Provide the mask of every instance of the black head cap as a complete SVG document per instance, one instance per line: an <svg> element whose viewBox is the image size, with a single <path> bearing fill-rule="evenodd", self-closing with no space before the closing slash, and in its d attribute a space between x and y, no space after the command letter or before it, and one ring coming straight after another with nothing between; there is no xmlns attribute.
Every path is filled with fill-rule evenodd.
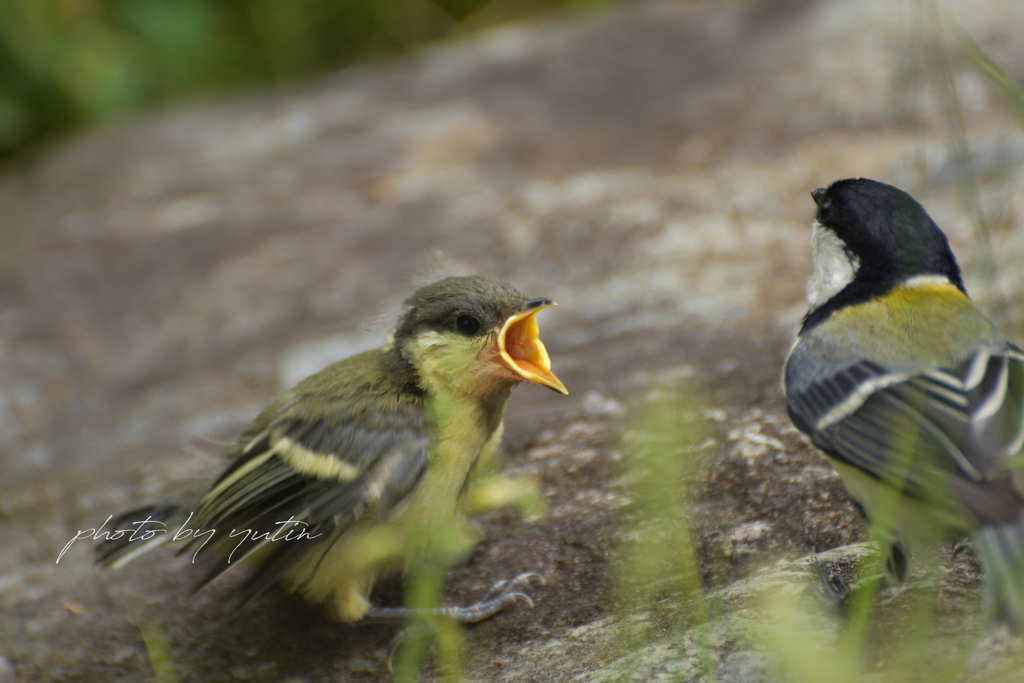
<svg viewBox="0 0 1024 683"><path fill-rule="evenodd" d="M820 188L810 193L817 206L817 221L833 231L858 258L860 263L856 278L862 286L872 284L882 288L888 288L907 278L917 275L937 275L946 277L964 292L960 270L945 235L916 200L904 191L883 183L867 179L838 180L826 189Z"/></svg>
<svg viewBox="0 0 1024 683"><path fill-rule="evenodd" d="M419 289L404 302L407 311L396 328L395 339L400 347L407 339L424 330L452 331L465 336L473 336L485 334L495 329L513 313L523 308L527 303L524 296L509 284L496 278L484 276L448 277Z"/></svg>

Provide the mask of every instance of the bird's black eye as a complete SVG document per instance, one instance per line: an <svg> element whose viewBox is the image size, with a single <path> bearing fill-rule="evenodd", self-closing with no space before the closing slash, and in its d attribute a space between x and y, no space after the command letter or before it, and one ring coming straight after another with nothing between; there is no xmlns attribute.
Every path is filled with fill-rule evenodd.
<svg viewBox="0 0 1024 683"><path fill-rule="evenodd" d="M463 314L458 317L456 321L456 327L458 332L466 336L471 336L476 334L480 328L480 323L476 318L471 315Z"/></svg>

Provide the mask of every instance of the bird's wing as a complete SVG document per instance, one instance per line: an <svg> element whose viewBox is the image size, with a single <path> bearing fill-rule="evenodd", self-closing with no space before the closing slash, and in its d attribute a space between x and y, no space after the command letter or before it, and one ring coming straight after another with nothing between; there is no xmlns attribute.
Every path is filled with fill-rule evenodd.
<svg viewBox="0 0 1024 683"><path fill-rule="evenodd" d="M316 543L353 524L369 507L382 516L408 494L418 482L427 465L430 437L422 407L414 402L390 402L387 408L365 408L348 399L325 399L319 396L300 394L260 431L249 433L246 441L237 444L238 456L209 489L189 526L199 532L181 552L197 551L217 558L199 588L249 554L273 542L274 548L251 579L247 591L250 598L272 584L287 566ZM310 410L306 402L321 402L316 410ZM199 535L213 528L212 538ZM303 530L306 538L295 540Z"/></svg>
<svg viewBox="0 0 1024 683"><path fill-rule="evenodd" d="M802 387L799 393L787 392L788 408L795 424L828 454L869 474L899 486L911 495L935 503L957 502L983 522L1004 519L1020 512L1021 498L1008 475L1009 459L1019 453L1024 442L1024 353L1011 345L1001 351L979 351L958 368L911 373L889 370L871 361L862 361Z"/></svg>

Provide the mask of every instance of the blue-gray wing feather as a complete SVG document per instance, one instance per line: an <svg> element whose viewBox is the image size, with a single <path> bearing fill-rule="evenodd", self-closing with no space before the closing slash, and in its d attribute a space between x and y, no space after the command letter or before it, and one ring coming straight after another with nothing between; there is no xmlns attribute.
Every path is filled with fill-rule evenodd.
<svg viewBox="0 0 1024 683"><path fill-rule="evenodd" d="M786 373L787 406L795 425L810 436L816 445L830 456L903 488L908 494L935 503L954 502L965 507L982 523L1016 518L1021 509L1021 496L1011 483L1009 458L1018 454L1024 442L1024 353L1010 344L1002 351L979 351L959 367L914 373L889 369L872 361L855 362L823 371L827 364L805 364L800 377ZM798 346L793 355L808 352Z"/></svg>

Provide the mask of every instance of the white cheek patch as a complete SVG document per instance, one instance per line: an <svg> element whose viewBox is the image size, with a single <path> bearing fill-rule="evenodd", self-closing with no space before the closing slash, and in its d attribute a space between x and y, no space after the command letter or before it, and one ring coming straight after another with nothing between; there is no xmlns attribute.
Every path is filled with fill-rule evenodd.
<svg viewBox="0 0 1024 683"><path fill-rule="evenodd" d="M465 338L454 334L435 331L426 331L419 334L409 342L407 348L426 385L438 391L446 387L467 389L470 385L486 377L492 363L481 361L480 355L486 343L487 337L475 338Z"/></svg>
<svg viewBox="0 0 1024 683"><path fill-rule="evenodd" d="M415 343L420 351L425 351L433 347L445 346L445 338L440 332L434 331L426 331L416 336Z"/></svg>
<svg viewBox="0 0 1024 683"><path fill-rule="evenodd" d="M859 259L846 249L845 245L833 231L816 222L812 226L813 271L807 282L806 293L812 311L826 302L845 288L854 278L859 268Z"/></svg>
<svg viewBox="0 0 1024 683"><path fill-rule="evenodd" d="M444 347L444 340L441 334L435 331L426 331L407 341L402 350L402 355L423 373L435 362L437 357Z"/></svg>

